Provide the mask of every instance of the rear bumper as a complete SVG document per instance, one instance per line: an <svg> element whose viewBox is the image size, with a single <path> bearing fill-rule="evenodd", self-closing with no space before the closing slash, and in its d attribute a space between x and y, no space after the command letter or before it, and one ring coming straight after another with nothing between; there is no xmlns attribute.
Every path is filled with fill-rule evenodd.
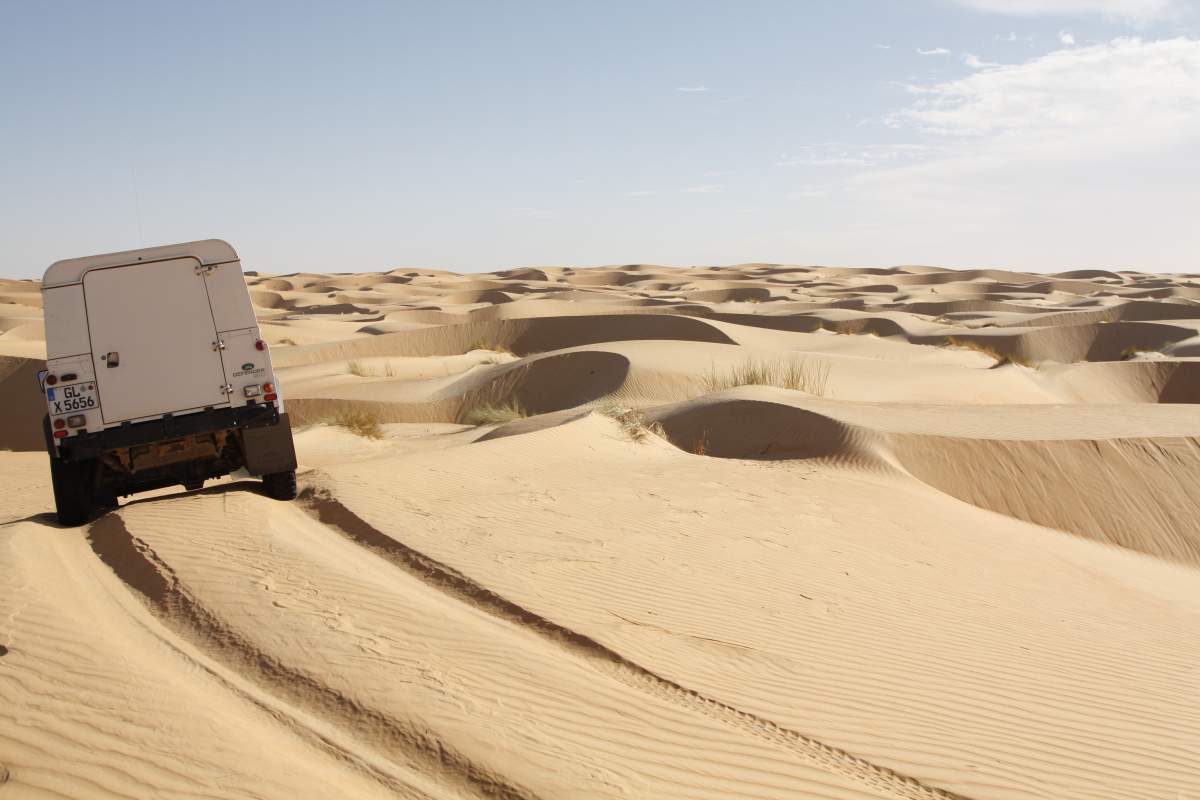
<svg viewBox="0 0 1200 800"><path fill-rule="evenodd" d="M105 451L176 439L187 436L231 429L247 429L276 425L281 421L280 413L274 405L265 404L234 408L218 409L180 416L127 424L93 433L81 433L62 439L57 456L65 461L76 461L97 458ZM47 448L51 456L55 456L54 440L46 425Z"/></svg>

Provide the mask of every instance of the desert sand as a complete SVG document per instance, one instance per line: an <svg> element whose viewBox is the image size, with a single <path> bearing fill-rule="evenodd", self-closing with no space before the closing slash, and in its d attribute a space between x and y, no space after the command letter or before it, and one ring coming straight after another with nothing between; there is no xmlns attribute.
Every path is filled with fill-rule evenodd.
<svg viewBox="0 0 1200 800"><path fill-rule="evenodd" d="M1200 794L1200 276L1083 270L1050 275L921 267L866 269L749 264L725 268L545 267L463 275L411 267L382 274L246 275L296 431L302 497L292 504L268 500L248 478L129 498L80 530L55 526L35 375L45 357L38 283L0 282L0 798L902 798L1183 800Z"/></svg>

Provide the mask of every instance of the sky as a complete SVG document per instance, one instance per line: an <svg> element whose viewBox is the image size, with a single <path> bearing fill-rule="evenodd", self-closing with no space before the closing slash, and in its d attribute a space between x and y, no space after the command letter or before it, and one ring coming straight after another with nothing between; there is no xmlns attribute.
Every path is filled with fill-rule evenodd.
<svg viewBox="0 0 1200 800"><path fill-rule="evenodd" d="M908 264L1049 271L1089 268L1200 272L1200 0L689 0L358 2L84 2L0 0L0 277L38 277L56 259L213 237L233 243L247 268L271 273L386 270L419 266L473 272L532 265L791 263L885 266Z"/></svg>

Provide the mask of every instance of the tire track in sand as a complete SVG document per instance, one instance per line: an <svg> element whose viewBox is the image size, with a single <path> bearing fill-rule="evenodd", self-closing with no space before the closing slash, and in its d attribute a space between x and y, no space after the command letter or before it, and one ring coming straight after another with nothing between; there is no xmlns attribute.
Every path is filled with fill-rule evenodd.
<svg viewBox="0 0 1200 800"><path fill-rule="evenodd" d="M537 795L472 762L431 732L365 707L304 672L280 662L228 627L190 593L172 570L147 543L129 531L119 513L103 515L89 527L88 538L94 552L131 589L144 596L172 630L276 696L369 741L386 743L388 757L400 756L404 767L439 780L456 790L456 794L500 800L541 800ZM321 747L355 765L399 793L410 789L314 731ZM303 726L301 721L292 720L292 727Z"/></svg>
<svg viewBox="0 0 1200 800"><path fill-rule="evenodd" d="M841 776L900 800L970 800L964 796L934 787L806 735L683 686L631 660L590 637L552 621L500 595L444 563L378 530L341 503L326 489L304 487L298 500L315 514L318 521L446 595L507 622L533 632L593 665L601 672L629 686L684 707L792 753L804 763Z"/></svg>

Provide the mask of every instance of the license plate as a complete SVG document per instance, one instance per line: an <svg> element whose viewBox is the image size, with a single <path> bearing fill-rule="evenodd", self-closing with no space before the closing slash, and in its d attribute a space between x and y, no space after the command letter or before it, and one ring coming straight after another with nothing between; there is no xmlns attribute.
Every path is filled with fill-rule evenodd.
<svg viewBox="0 0 1200 800"><path fill-rule="evenodd" d="M99 406L97 395L94 382L76 384L51 388L46 391L52 414L57 415L91 410Z"/></svg>

